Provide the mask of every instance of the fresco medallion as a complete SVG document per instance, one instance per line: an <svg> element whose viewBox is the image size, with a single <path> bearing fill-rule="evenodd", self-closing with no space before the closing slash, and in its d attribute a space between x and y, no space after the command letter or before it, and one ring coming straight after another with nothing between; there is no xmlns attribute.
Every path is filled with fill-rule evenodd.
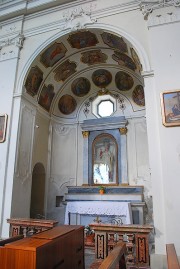
<svg viewBox="0 0 180 269"><path fill-rule="evenodd" d="M82 53L81 61L86 64L91 65L95 64L106 63L107 58L108 58L106 54L102 53L102 51L100 50L94 50L90 51Z"/></svg>
<svg viewBox="0 0 180 269"><path fill-rule="evenodd" d="M54 43L54 44L44 51L40 57L40 61L47 69L47 67L51 67L60 60L64 57L67 51L67 50L63 44L64 43Z"/></svg>
<svg viewBox="0 0 180 269"><path fill-rule="evenodd" d="M70 76L76 72L76 63L72 62L71 62L68 60L66 61L62 64L57 67L59 68L56 68L55 73L54 79L57 81L64 81Z"/></svg>
<svg viewBox="0 0 180 269"><path fill-rule="evenodd" d="M54 86L50 84L51 85L45 86L44 86L41 92L38 103L46 110L49 111L50 109L51 104L54 96L55 95L54 90Z"/></svg>
<svg viewBox="0 0 180 269"><path fill-rule="evenodd" d="M90 90L91 85L89 80L83 77L82 77L75 79L72 84L71 87L71 91L72 89L73 94L79 97L82 97L86 95Z"/></svg>
<svg viewBox="0 0 180 269"><path fill-rule="evenodd" d="M40 86L43 79L43 72L38 68L40 67L34 66L36 67L32 67L27 77L25 84L25 86L27 93L31 95L31 96L35 96L36 95L38 91Z"/></svg>
<svg viewBox="0 0 180 269"><path fill-rule="evenodd" d="M91 31L79 31L81 32L77 32L70 35L68 39L67 39L70 44L73 48L80 49L88 47L95 46L98 42L97 38L95 34L90 32Z"/></svg>
<svg viewBox="0 0 180 269"><path fill-rule="evenodd" d="M145 106L145 103L144 90L142 85L137 85L133 91L132 94L132 98L135 103L140 106Z"/></svg>
<svg viewBox="0 0 180 269"><path fill-rule="evenodd" d="M142 66L138 56L135 50L133 49L135 48L131 48L131 54L134 61L136 65L139 72L143 71L142 70Z"/></svg>
<svg viewBox="0 0 180 269"><path fill-rule="evenodd" d="M101 88L104 88L111 83L112 79L112 76L110 72L104 69L100 69L96 70L94 73L93 71L92 78L92 79L95 85Z"/></svg>
<svg viewBox="0 0 180 269"><path fill-rule="evenodd" d="M131 89L134 83L133 78L128 74L122 71L120 71L116 74L115 78L115 82L118 89L122 91L126 91Z"/></svg>
<svg viewBox="0 0 180 269"><path fill-rule="evenodd" d="M64 95L60 98L58 105L58 109L59 107L60 112L66 115L68 115L75 111L77 104L75 99L70 95L66 95L68 94Z"/></svg>
<svg viewBox="0 0 180 269"><path fill-rule="evenodd" d="M116 49L117 49L121 52L125 53L128 52L127 45L124 41L123 38L110 33L105 32L101 35L104 42L106 44L110 47Z"/></svg>
<svg viewBox="0 0 180 269"><path fill-rule="evenodd" d="M124 66L134 71L136 70L136 66L134 62L130 57L125 54L118 51L114 51L114 54L112 56L113 59L118 62L119 65Z"/></svg>

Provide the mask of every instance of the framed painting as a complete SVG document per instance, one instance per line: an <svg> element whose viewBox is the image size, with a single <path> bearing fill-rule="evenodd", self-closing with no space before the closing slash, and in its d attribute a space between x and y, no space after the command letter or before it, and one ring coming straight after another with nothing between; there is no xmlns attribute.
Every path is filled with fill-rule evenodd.
<svg viewBox="0 0 180 269"><path fill-rule="evenodd" d="M165 92L161 93L161 101L162 111L163 125L167 127L176 126L180 126L180 90L177 90L173 91Z"/></svg>
<svg viewBox="0 0 180 269"><path fill-rule="evenodd" d="M108 134L102 134L98 136L97 136L93 142L92 149L92 158L93 168L93 184L117 184L117 144L113 136L112 136Z"/></svg>
<svg viewBox="0 0 180 269"><path fill-rule="evenodd" d="M6 135L7 120L8 117L7 114L2 114L4 115L0 115L0 143L3 143L5 141Z"/></svg>

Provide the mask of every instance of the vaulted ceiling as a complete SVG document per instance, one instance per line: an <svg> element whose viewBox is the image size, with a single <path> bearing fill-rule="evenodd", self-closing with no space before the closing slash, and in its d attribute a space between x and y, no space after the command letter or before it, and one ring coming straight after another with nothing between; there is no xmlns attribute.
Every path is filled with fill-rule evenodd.
<svg viewBox="0 0 180 269"><path fill-rule="evenodd" d="M76 114L80 106L90 97L96 94L105 94L111 92L117 92L122 94L127 97L136 109L141 109L145 106L143 86L143 80L141 74L141 64L135 49L125 37L118 36L114 33L105 31L101 29L88 29L74 32L66 35L56 40L43 50L37 58L33 62L24 81L25 93L38 103L40 107L49 113L58 117L71 117Z"/></svg>

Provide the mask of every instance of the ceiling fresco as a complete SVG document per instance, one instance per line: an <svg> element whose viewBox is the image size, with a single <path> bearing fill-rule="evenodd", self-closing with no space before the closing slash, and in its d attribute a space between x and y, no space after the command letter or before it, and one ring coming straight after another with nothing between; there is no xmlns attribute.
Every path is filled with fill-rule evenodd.
<svg viewBox="0 0 180 269"><path fill-rule="evenodd" d="M83 97L88 94L89 90L90 92L91 85L90 81L84 77L80 77L80 78L75 79L71 85L71 87L73 94L79 97Z"/></svg>
<svg viewBox="0 0 180 269"><path fill-rule="evenodd" d="M107 70L103 69L99 69L95 71L94 71L92 75L92 80L94 84L98 87L102 88L106 88L111 82L112 81L112 77L111 73Z"/></svg>
<svg viewBox="0 0 180 269"><path fill-rule="evenodd" d="M41 54L33 62L24 82L25 90L24 94L28 94L32 98L47 112L58 117L68 117L75 114L80 106L92 95L96 95L101 91L104 93L114 92L121 93L129 99L135 110L139 110L144 109L145 103L143 84L143 79L141 75L142 67L135 49L128 40L123 37L98 29L92 29L88 30L83 30L68 34L56 40L43 50Z"/></svg>

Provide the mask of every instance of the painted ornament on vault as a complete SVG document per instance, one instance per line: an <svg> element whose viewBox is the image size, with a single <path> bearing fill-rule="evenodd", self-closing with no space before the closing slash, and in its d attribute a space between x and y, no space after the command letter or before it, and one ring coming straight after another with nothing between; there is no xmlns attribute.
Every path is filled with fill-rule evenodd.
<svg viewBox="0 0 180 269"><path fill-rule="evenodd" d="M131 89L134 83L133 78L128 74L122 71L120 71L116 74L115 78L115 82L118 89L122 91L126 91Z"/></svg>
<svg viewBox="0 0 180 269"><path fill-rule="evenodd" d="M136 70L136 66L134 62L130 57L125 54L118 51L114 51L114 54L112 56L113 59L118 62L119 65L124 66L134 71Z"/></svg>
<svg viewBox="0 0 180 269"><path fill-rule="evenodd" d="M63 44L64 43L54 43L52 46L45 50L40 57L40 60L43 65L47 68L47 67L51 67L60 60L64 57L67 51L67 50Z"/></svg>
<svg viewBox="0 0 180 269"><path fill-rule="evenodd" d="M88 47L95 46L98 42L97 38L95 34L90 32L91 31L84 31L82 32L78 32L70 35L68 39L67 39L70 44L73 48L80 49Z"/></svg>
<svg viewBox="0 0 180 269"><path fill-rule="evenodd" d="M75 99L70 95L63 95L60 99L58 105L58 109L59 107L60 112L66 115L68 115L75 111L77 104Z"/></svg>
<svg viewBox="0 0 180 269"><path fill-rule="evenodd" d="M70 76L76 72L76 63L72 62L71 62L68 60L63 63L64 64L59 65L57 69L55 70L55 74L54 79L57 81L64 81Z"/></svg>
<svg viewBox="0 0 180 269"><path fill-rule="evenodd" d="M104 42L106 44L110 47L116 49L118 49L120 52L125 53L128 51L127 46L128 45L124 42L123 38L110 33L105 32L101 35Z"/></svg>
<svg viewBox="0 0 180 269"><path fill-rule="evenodd" d="M133 91L132 94L132 98L135 103L140 106L145 106L145 103L144 90L142 85L137 85Z"/></svg>
<svg viewBox="0 0 180 269"><path fill-rule="evenodd" d="M101 52L103 51L99 50L93 50L91 51L90 51L82 53L81 61L86 64L91 65L95 64L106 63L107 57L107 55Z"/></svg>
<svg viewBox="0 0 180 269"><path fill-rule="evenodd" d="M136 65L139 72L143 71L142 70L142 66L138 56L135 50L133 49L135 48L131 48L131 54L134 61Z"/></svg>
<svg viewBox="0 0 180 269"><path fill-rule="evenodd" d="M91 85L89 80L83 77L82 77L75 79L72 84L71 87L73 94L79 97L82 97L86 95L90 90Z"/></svg>
<svg viewBox="0 0 180 269"><path fill-rule="evenodd" d="M51 85L45 86L44 86L42 90L39 98L39 102L38 102L43 108L49 112L52 101L55 94L54 91L54 86L50 84Z"/></svg>
<svg viewBox="0 0 180 269"><path fill-rule="evenodd" d="M92 79L95 85L101 88L104 88L110 84L112 80L112 76L110 72L104 69L100 69L96 70L94 73L93 71L92 78Z"/></svg>
<svg viewBox="0 0 180 269"><path fill-rule="evenodd" d="M25 84L25 86L27 93L31 95L31 96L35 96L36 95L38 91L40 86L43 79L43 72L38 68L40 67L34 66L36 67L32 67L27 77Z"/></svg>

